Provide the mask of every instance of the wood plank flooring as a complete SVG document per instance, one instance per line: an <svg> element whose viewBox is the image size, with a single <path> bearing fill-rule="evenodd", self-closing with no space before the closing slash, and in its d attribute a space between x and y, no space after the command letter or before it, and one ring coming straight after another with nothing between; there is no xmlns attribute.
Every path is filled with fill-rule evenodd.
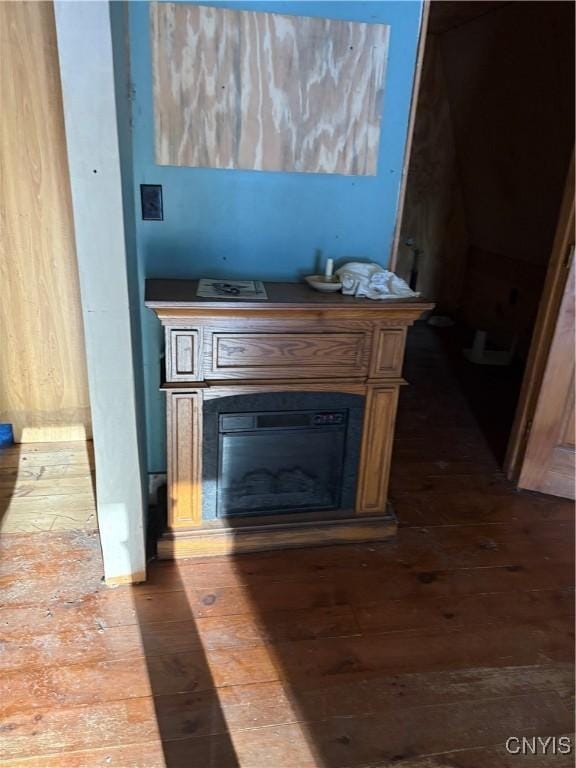
<svg viewBox="0 0 576 768"><path fill-rule="evenodd" d="M415 329L408 355L408 376L414 384L402 394L391 490L401 525L396 541L377 544L305 549L193 561L151 562L147 584L110 589L103 584L98 534L87 530L5 534L0 537L0 766L55 768L388 768L511 768L522 766L566 768L574 764L574 755L509 756L503 746L509 737L559 736L573 732L573 504L513 489L500 473L434 339L425 329ZM53 463L45 454L42 481L55 484L52 508L58 509L67 467L74 467L74 454L64 449Z"/></svg>
<svg viewBox="0 0 576 768"><path fill-rule="evenodd" d="M91 442L71 442L17 444L9 448L0 449L0 530L1 534L76 530L93 531L97 529L95 505L93 469L93 452Z"/></svg>

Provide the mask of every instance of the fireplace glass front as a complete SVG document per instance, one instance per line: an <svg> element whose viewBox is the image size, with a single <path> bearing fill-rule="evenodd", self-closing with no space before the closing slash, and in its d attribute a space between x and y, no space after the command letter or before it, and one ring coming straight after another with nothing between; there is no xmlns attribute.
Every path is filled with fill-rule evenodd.
<svg viewBox="0 0 576 768"><path fill-rule="evenodd" d="M345 443L348 418L347 409L332 411L300 411L228 414L221 414L219 418L219 476L217 506L217 516L272 513L288 511L337 509L340 505Z"/></svg>
<svg viewBox="0 0 576 768"><path fill-rule="evenodd" d="M345 393L284 393L280 392L239 395L205 401L203 432L203 490L202 499L204 519L226 518L335 510L351 510L354 506L364 406L364 397Z"/></svg>

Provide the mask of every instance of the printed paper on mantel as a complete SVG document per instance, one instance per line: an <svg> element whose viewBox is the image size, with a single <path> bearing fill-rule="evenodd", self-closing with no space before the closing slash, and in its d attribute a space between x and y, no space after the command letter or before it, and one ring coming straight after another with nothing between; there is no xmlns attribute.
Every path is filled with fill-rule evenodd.
<svg viewBox="0 0 576 768"><path fill-rule="evenodd" d="M151 4L156 142L156 162L161 165L368 175L377 173L380 120L387 56L389 27L385 25L222 9L189 4L164 2Z"/></svg>

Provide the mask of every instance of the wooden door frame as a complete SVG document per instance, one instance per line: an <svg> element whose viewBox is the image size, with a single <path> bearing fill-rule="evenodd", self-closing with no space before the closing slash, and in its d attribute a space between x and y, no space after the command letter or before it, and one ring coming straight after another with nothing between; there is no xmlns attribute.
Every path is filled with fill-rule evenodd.
<svg viewBox="0 0 576 768"><path fill-rule="evenodd" d="M525 371L521 390L504 464L505 475L513 482L517 482L522 468L530 431L543 379L552 340L574 253L575 198L574 151L570 163L549 263Z"/></svg>
<svg viewBox="0 0 576 768"><path fill-rule="evenodd" d="M396 221L388 267L390 271L395 272L397 267L398 251L404 208L409 166L411 158L415 123L421 80L424 56L428 35L428 28L431 0L423 0L422 14L421 21L411 102L406 138L406 142L396 216Z"/></svg>

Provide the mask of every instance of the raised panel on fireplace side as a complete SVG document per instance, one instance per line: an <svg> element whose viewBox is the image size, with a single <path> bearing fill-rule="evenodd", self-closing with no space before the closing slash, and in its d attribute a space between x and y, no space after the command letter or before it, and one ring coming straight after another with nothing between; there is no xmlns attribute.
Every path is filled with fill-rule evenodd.
<svg viewBox="0 0 576 768"><path fill-rule="evenodd" d="M196 329L167 327L166 332L166 376L168 381L195 381L200 380L202 375L201 366L201 332Z"/></svg>
<svg viewBox="0 0 576 768"><path fill-rule="evenodd" d="M168 454L168 527L173 530L194 528L202 525L202 395L197 392L176 393L170 391L167 395Z"/></svg>
<svg viewBox="0 0 576 768"><path fill-rule="evenodd" d="M398 399L398 386L393 387L372 387L368 390L365 411L356 511L357 515L371 515L385 512L388 501L388 487L395 421Z"/></svg>

